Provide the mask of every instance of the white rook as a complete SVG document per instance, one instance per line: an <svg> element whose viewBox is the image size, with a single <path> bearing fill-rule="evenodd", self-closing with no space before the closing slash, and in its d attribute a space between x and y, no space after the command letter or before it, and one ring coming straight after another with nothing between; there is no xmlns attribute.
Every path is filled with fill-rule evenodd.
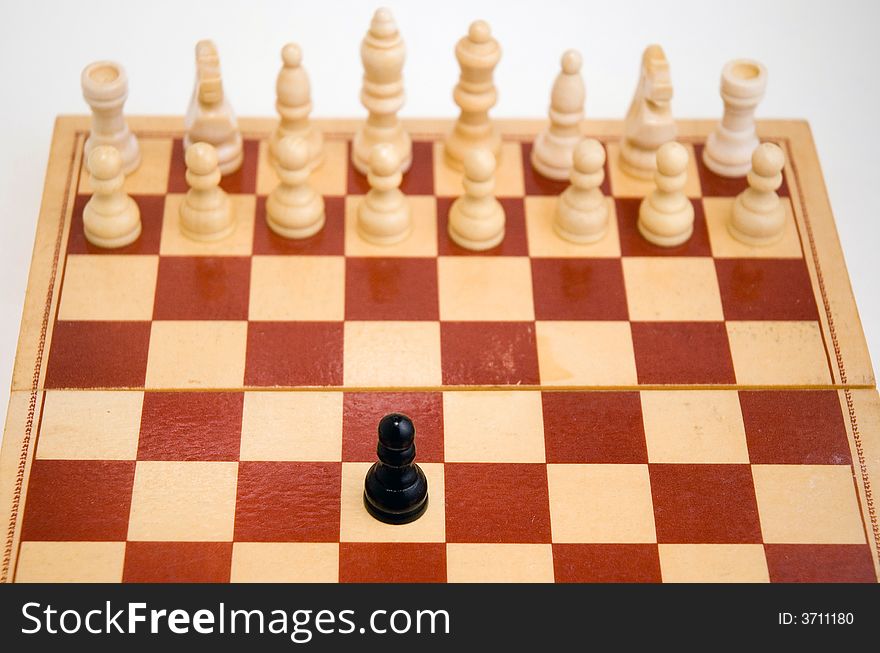
<svg viewBox="0 0 880 653"><path fill-rule="evenodd" d="M141 155L138 141L127 125L123 113L123 107L128 95L128 82L126 72L120 64L110 61L98 61L86 66L81 75L81 85L84 98L91 108L92 113L91 132L85 144L85 152L86 158L97 146L112 146L118 151L122 161L122 172L127 175L133 172L140 165Z"/></svg>
<svg viewBox="0 0 880 653"><path fill-rule="evenodd" d="M759 143L754 116L756 108L765 93L767 82L767 72L765 67L758 62L750 60L733 60L724 66L721 76L721 94L724 104L724 113L720 123L708 139L703 154L703 161L708 168L719 175L727 177L740 177L746 175L751 167L751 157Z"/></svg>

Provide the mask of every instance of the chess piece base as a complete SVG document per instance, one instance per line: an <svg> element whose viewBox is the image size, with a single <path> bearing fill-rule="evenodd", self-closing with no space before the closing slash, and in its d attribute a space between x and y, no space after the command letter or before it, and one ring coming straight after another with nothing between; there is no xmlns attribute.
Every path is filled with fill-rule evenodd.
<svg viewBox="0 0 880 653"><path fill-rule="evenodd" d="M135 201L129 197L124 212L120 215L109 217L100 214L90 209L87 204L83 214L84 232L88 241L95 246L108 249L124 247L133 243L138 239L142 231L139 208ZM119 229L120 225L126 225L125 231L120 234Z"/></svg>
<svg viewBox="0 0 880 653"><path fill-rule="evenodd" d="M573 152L578 143L582 138L580 134L571 137L561 138L549 132L542 132L536 139L531 152L531 163L534 169L541 175L546 178L559 181L567 181L571 173Z"/></svg>
<svg viewBox="0 0 880 653"><path fill-rule="evenodd" d="M366 509L374 518L385 523L398 525L413 522L424 514L428 506L428 482L423 470L415 463L410 470L414 476L410 484L402 488L388 488L382 480L388 480L383 472L390 472L389 477L394 479L395 473L382 463L377 461L366 474L363 502Z"/></svg>

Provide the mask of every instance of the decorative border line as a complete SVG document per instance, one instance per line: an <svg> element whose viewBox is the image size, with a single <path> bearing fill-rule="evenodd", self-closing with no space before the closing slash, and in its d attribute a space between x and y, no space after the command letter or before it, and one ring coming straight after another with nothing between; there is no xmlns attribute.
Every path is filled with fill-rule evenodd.
<svg viewBox="0 0 880 653"><path fill-rule="evenodd" d="M825 285L824 277L819 261L818 252L806 202L805 203L800 176L796 162L791 152L790 139L786 138L785 142L787 157L796 180L798 198L801 206L809 244L816 271L817 279L822 299L841 382L845 386L847 382L847 375L830 304ZM863 446L850 388L844 387L844 392L853 440L859 465L859 471L864 489L866 505L873 535L875 552L880 560L880 528ZM857 499L861 502L857 491Z"/></svg>

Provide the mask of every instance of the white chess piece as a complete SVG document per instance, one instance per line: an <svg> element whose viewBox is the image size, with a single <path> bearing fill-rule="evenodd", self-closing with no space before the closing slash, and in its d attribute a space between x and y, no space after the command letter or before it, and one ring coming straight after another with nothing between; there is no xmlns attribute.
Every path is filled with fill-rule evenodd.
<svg viewBox="0 0 880 653"><path fill-rule="evenodd" d="M397 149L388 143L381 143L374 146L369 162L368 181L371 188L358 207L357 230L359 234L365 241L379 245L391 245L404 240L412 230L411 210L408 200L399 188L402 178L401 163Z"/></svg>
<svg viewBox="0 0 880 653"><path fill-rule="evenodd" d="M123 107L128 95L128 80L124 69L120 64L110 61L98 61L85 67L81 75L81 85L84 98L91 108L92 114L90 133L85 144L85 156L88 157L92 150L99 146L113 146L121 156L123 173L127 175L135 171L141 163L141 154L138 141L127 125L123 112Z"/></svg>
<svg viewBox="0 0 880 653"><path fill-rule="evenodd" d="M221 178L216 149L206 143L194 143L186 149L185 160L187 169L186 178L190 188L180 205L180 227L183 234L192 240L201 241L212 241L219 240L231 234L235 227L234 218L229 198L223 189L218 186Z"/></svg>
<svg viewBox="0 0 880 653"><path fill-rule="evenodd" d="M561 70L553 85L549 113L550 124L546 130L539 134L534 143L531 153L531 163L537 172L547 178L558 180L568 179L571 171L574 150L581 139L580 123L584 115L584 106L586 94L584 82L580 73L583 59L577 50L568 50L563 55L561 61Z"/></svg>
<svg viewBox="0 0 880 653"><path fill-rule="evenodd" d="M309 118L312 107L309 78L302 64L302 51L296 43L287 43L282 50L282 67L278 75L276 85L276 108L279 114L279 122L270 139L270 153L273 159L277 159L277 145L284 137L303 138L308 146L308 160L310 170L318 167L323 160L323 135L311 122Z"/></svg>
<svg viewBox="0 0 880 653"><path fill-rule="evenodd" d="M468 152L464 162L463 195L456 199L450 208L448 224L448 232L451 239L461 247L475 251L482 251L490 249L500 244L505 236L505 215L503 207L494 195L495 180L494 176L496 165L495 159L490 150L483 148L477 148Z"/></svg>
<svg viewBox="0 0 880 653"><path fill-rule="evenodd" d="M193 143L202 142L212 145L216 150L220 173L225 176L233 173L241 167L243 160L243 140L233 110L224 92L216 46L210 40L203 40L196 45L196 81L193 94L185 119L184 147L188 149Z"/></svg>
<svg viewBox="0 0 880 653"><path fill-rule="evenodd" d="M104 248L114 248L123 247L132 243L140 236L142 228L139 209L135 201L123 191L124 178L122 156L113 146L100 145L93 148L88 156L87 166L90 173L93 194L85 206L83 214L84 232L88 241L94 245Z"/></svg>
<svg viewBox="0 0 880 653"><path fill-rule="evenodd" d="M309 184L310 162L310 147L305 139L286 136L278 142L276 149L277 160L276 168L280 181L266 200L267 224L276 233L286 238L299 239L307 238L318 232L325 224L325 214L323 197Z"/></svg>
<svg viewBox="0 0 880 653"><path fill-rule="evenodd" d="M703 161L708 168L719 175L727 177L740 177L748 173L751 167L752 155L759 142L756 132L754 113L766 90L767 82L767 72L765 67L757 61L747 60L733 60L724 66L721 77L721 94L724 104L723 117L713 133L708 138L703 154Z"/></svg>
<svg viewBox="0 0 880 653"><path fill-rule="evenodd" d="M460 79L453 92L454 99L460 110L460 115L445 143L444 151L446 164L458 171L463 170L463 162L469 151L479 148L487 148L497 161L501 151L501 137L498 128L490 119L488 111L497 102L497 93L493 78L494 70L501 57L501 47L492 36L489 24L479 19L470 25L468 35L459 40L455 49L455 54L460 66Z"/></svg>
<svg viewBox="0 0 880 653"><path fill-rule="evenodd" d="M407 172L412 162L412 142L397 115L405 100L402 73L405 57L405 46L389 8L380 8L375 12L368 32L362 41L361 54L364 71L361 101L369 113L366 121L355 135L352 145L352 164L362 173L367 174L374 145L385 143L394 147L401 166L401 172Z"/></svg>
<svg viewBox="0 0 880 653"><path fill-rule="evenodd" d="M749 187L738 195L734 202L728 227L729 231L734 238L745 244L753 246L764 246L773 244L779 241L784 233L785 217L784 205L776 192L782 182L782 171L786 160L781 147L771 143L763 143L756 148L751 159L751 169L747 176Z"/></svg>
<svg viewBox="0 0 880 653"><path fill-rule="evenodd" d="M608 227L608 204L600 188L604 179L605 149L596 139L583 139L575 148L571 173L571 185L558 197L554 225L555 232L562 238L574 243L591 243L599 240L606 234Z"/></svg>
<svg viewBox="0 0 880 653"><path fill-rule="evenodd" d="M671 102L673 91L668 61L660 45L651 45L643 53L640 78L636 92L626 117L624 127L624 134L620 148L620 167L627 174L638 179L650 179L656 168L656 154L661 145L676 138L676 126L671 110Z"/></svg>
<svg viewBox="0 0 880 653"><path fill-rule="evenodd" d="M644 238L655 245L666 247L673 247L684 243L692 236L694 225L694 208L684 191L687 180L687 169L689 156L686 148L674 140L661 146L657 152L656 170L654 174L656 189L641 201L639 212L638 229Z"/></svg>

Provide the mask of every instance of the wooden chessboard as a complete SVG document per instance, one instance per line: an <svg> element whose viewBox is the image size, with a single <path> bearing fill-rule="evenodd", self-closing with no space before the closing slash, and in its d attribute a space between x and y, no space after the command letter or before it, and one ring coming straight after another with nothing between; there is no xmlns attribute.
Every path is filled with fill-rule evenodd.
<svg viewBox="0 0 880 653"><path fill-rule="evenodd" d="M880 538L872 487L880 476L880 401L809 129L803 122L767 121L759 125L761 138L779 143L788 157L782 194L790 199L785 238L768 249L749 249L730 238L724 220L743 181L718 179L703 166L699 155L712 122L682 121L678 131L692 156L688 187L697 214L694 236L678 249L659 249L645 242L635 229L639 200L651 187L623 176L617 166L620 122L587 122L586 132L603 140L609 154L605 188L612 216L610 232L599 244L576 246L557 239L551 227L555 197L564 186L535 176L527 159L541 121L507 121L496 187L507 214L507 237L497 249L478 255L457 248L446 236L447 213L461 180L441 162L445 121L413 121L414 165L402 183L415 215L413 234L399 245L379 249L358 239L352 222L367 183L347 162L354 121L325 121L326 159L313 181L327 199L324 231L305 241L282 240L266 228L263 202L276 181L265 152L273 121L244 119L245 165L222 183L233 199L238 225L232 237L216 244L191 243L178 230L178 207L185 189L180 118L130 118L143 149L143 165L125 183L141 208L144 232L135 245L103 252L84 241L81 214L90 189L81 164L88 119L65 116L56 125L21 330L0 467L0 507L8 517L2 572L5 581L717 581L877 581ZM423 518L404 527L381 524L367 515L361 501L364 474L375 454L375 424L391 410L406 412L416 421L419 460L429 479L431 503Z"/></svg>

